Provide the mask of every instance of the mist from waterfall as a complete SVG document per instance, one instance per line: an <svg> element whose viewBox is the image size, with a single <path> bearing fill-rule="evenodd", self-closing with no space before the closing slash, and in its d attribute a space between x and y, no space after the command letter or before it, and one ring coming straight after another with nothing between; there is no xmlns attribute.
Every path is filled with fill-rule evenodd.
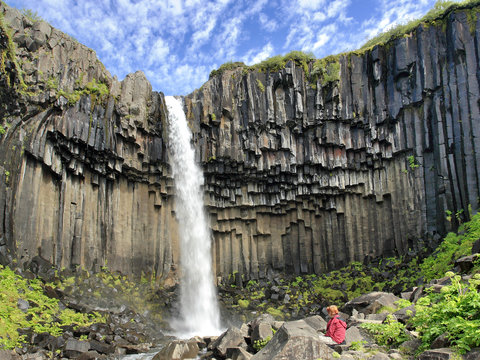
<svg viewBox="0 0 480 360"><path fill-rule="evenodd" d="M179 223L181 279L180 284L180 318L171 324L179 338L186 338L196 335L200 336L219 335L221 331L220 326L220 317L213 277L211 249L211 234L204 209L202 186L204 182L203 173L195 161L195 156L191 141L192 135L187 123L181 102L172 96L166 96L165 100L168 111L168 135L170 154L170 164L172 168L175 184L176 197L175 206L176 215Z"/></svg>

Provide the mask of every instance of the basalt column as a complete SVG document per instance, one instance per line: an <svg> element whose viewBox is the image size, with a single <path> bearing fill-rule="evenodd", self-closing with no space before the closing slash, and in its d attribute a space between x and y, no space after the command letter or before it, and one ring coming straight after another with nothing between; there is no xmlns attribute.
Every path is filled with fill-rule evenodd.
<svg viewBox="0 0 480 360"><path fill-rule="evenodd" d="M241 68L221 72L185 99L187 115L193 124L199 159L204 162L206 183L205 188L215 239L216 273L223 275L236 273L255 278L266 276L269 269L298 274L324 271L341 266L351 261L363 261L371 257L400 255L438 237L456 225L445 216L449 211L466 220L470 211L477 211L479 198L480 136L478 97L480 55L476 45L479 41L478 8L453 12L433 24L421 25L411 34L366 51L340 56L338 79L312 82L312 63L308 68L290 61L281 71L253 71Z"/></svg>

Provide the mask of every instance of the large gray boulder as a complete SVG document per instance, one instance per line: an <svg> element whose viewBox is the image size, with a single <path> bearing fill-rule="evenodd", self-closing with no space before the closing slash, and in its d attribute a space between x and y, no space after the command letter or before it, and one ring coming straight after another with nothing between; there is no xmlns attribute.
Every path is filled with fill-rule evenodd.
<svg viewBox="0 0 480 360"><path fill-rule="evenodd" d="M213 351L217 354L222 357L226 357L227 352L228 348L232 348L239 347L246 349L247 345L245 341L244 336L241 330L235 327L231 327L220 336L216 340L209 344L208 349Z"/></svg>
<svg viewBox="0 0 480 360"><path fill-rule="evenodd" d="M173 360L194 359L198 356L199 348L195 339L191 339L189 340L175 340L169 343L158 353L153 357L153 360Z"/></svg>
<svg viewBox="0 0 480 360"><path fill-rule="evenodd" d="M311 316L302 320L304 321L315 330L318 332L325 332L326 330L327 323L321 316L317 315L313 316Z"/></svg>
<svg viewBox="0 0 480 360"><path fill-rule="evenodd" d="M384 307L389 308L397 309L396 301L401 300L400 298L391 293L379 292L373 292L366 294L362 295L346 303L345 308L352 313L353 309L354 309L361 313L367 314L375 314Z"/></svg>
<svg viewBox="0 0 480 360"><path fill-rule="evenodd" d="M297 321L286 322L277 332L271 340L263 349L252 357L252 360L305 360L323 358L331 358L333 351L324 343L319 340L316 330L302 320Z"/></svg>

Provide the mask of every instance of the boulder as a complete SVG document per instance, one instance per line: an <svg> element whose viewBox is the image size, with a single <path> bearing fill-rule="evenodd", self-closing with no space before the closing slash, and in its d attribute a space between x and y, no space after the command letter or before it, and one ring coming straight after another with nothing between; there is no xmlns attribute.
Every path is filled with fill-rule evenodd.
<svg viewBox="0 0 480 360"><path fill-rule="evenodd" d="M399 346L399 350L403 353L412 355L416 353L418 349L421 345L422 344L421 340L417 339L411 339L413 340L408 340L404 342Z"/></svg>
<svg viewBox="0 0 480 360"><path fill-rule="evenodd" d="M74 338L68 338L65 344L64 351L64 355L68 357L76 357L80 355L82 353L84 353L90 350L90 343L86 341L81 341Z"/></svg>
<svg viewBox="0 0 480 360"><path fill-rule="evenodd" d="M239 347L234 347L236 348L229 348L227 351L227 358L233 360L248 360L252 358L253 354L251 354L244 349Z"/></svg>
<svg viewBox="0 0 480 360"><path fill-rule="evenodd" d="M348 346L349 346L354 342L366 341L369 342L367 338L363 335L363 331L358 327L356 326L352 326L347 328L345 337L345 341Z"/></svg>
<svg viewBox="0 0 480 360"><path fill-rule="evenodd" d="M350 314L354 308L359 312L366 314L374 314L378 312L382 307L392 308L396 309L397 307L395 304L396 301L401 300L400 298L391 293L379 292L370 292L372 293L365 294L350 301L345 304L345 309L349 310Z"/></svg>
<svg viewBox="0 0 480 360"><path fill-rule="evenodd" d="M247 345L241 330L235 327L231 327L215 340L209 344L208 349L212 350L220 356L225 357L227 352L227 348L241 347L246 349Z"/></svg>
<svg viewBox="0 0 480 360"><path fill-rule="evenodd" d="M438 349L435 349L426 351L422 353L418 356L418 360L454 360L458 359L458 355L457 354L453 349L447 348L442 348Z"/></svg>
<svg viewBox="0 0 480 360"><path fill-rule="evenodd" d="M161 351L154 356L152 360L179 360L196 358L199 351L199 347L194 339L188 340L176 340L172 341L165 346Z"/></svg>
<svg viewBox="0 0 480 360"><path fill-rule="evenodd" d="M273 335L272 327L269 324L265 323L261 323L252 330L252 332L251 339L252 343L259 340L265 340L272 337Z"/></svg>
<svg viewBox="0 0 480 360"><path fill-rule="evenodd" d="M392 314L396 317L396 319L404 324L406 323L408 319L412 318L416 313L415 305L411 305L411 306L406 307L396 311Z"/></svg>
<svg viewBox="0 0 480 360"><path fill-rule="evenodd" d="M464 355L464 360L476 360L480 359L480 348L474 348L476 349L472 349L471 351Z"/></svg>
<svg viewBox="0 0 480 360"><path fill-rule="evenodd" d="M303 320L286 322L277 332L264 348L252 357L252 360L269 360L273 359L278 360L305 360L323 358L331 358L333 351L324 343L320 341L315 330Z"/></svg>
<svg viewBox="0 0 480 360"><path fill-rule="evenodd" d="M5 360L17 360L21 358L14 350L10 351L6 350L0 350L0 359Z"/></svg>
<svg viewBox="0 0 480 360"><path fill-rule="evenodd" d="M475 262L479 255L477 254L472 254L474 255L465 256L460 258L455 261L455 266L459 268L461 273L468 273L473 267Z"/></svg>
<svg viewBox="0 0 480 360"><path fill-rule="evenodd" d="M431 349L437 349L446 348L450 346L450 342L448 338L448 334L446 333L444 333L437 337L431 344Z"/></svg>
<svg viewBox="0 0 480 360"><path fill-rule="evenodd" d="M303 320L310 326L318 332L325 332L326 330L327 323L321 316L317 315L313 316L311 316L304 319Z"/></svg>

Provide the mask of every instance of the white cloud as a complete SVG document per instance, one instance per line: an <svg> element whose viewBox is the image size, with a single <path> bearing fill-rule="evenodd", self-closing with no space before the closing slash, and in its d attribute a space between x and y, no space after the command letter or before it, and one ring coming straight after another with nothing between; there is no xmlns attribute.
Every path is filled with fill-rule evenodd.
<svg viewBox="0 0 480 360"><path fill-rule="evenodd" d="M264 60L272 56L273 55L273 51L274 49L272 44L268 43L260 50L252 50L247 53L242 59L243 62L248 65L253 65L259 63Z"/></svg>
<svg viewBox="0 0 480 360"><path fill-rule="evenodd" d="M262 28L269 32L271 32L275 31L278 27L278 25L276 21L270 18L265 14L263 13L259 13L259 19L260 23L262 26Z"/></svg>
<svg viewBox="0 0 480 360"><path fill-rule="evenodd" d="M314 10L316 10L325 5L325 0L299 0L298 2L298 6L303 9Z"/></svg>
<svg viewBox="0 0 480 360"><path fill-rule="evenodd" d="M373 36L393 25L423 15L437 0L319 0L241 0L112 0L108 1L88 0L4 0L10 5L19 8L31 8L62 31L72 35L81 42L94 49L109 71L121 79L129 72L143 70L152 83L154 89L170 94L185 94L200 86L208 77L209 69L227 61L243 61L248 64L257 63L281 51L286 53L292 50L312 51L318 57L356 48Z"/></svg>

